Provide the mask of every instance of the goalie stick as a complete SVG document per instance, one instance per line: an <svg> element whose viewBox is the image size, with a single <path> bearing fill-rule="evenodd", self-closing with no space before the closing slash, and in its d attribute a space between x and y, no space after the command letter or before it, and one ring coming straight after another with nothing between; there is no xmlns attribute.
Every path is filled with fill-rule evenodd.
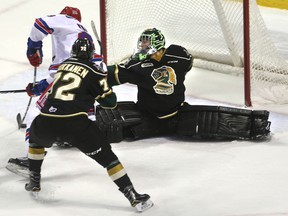
<svg viewBox="0 0 288 216"><path fill-rule="evenodd" d="M23 118L21 118L21 114L19 112L16 117L16 118L18 126L18 129L22 128L26 128L28 126L24 123L23 123L27 114L28 110L29 110L32 99L32 97L30 97L28 103L26 110L24 114ZM34 86L36 82L37 68L38 67L34 67L33 85Z"/></svg>
<svg viewBox="0 0 288 216"><path fill-rule="evenodd" d="M91 27L96 38L100 48L100 54L103 55L103 48L102 43L98 34L96 28L95 24L93 20L91 20ZM126 60L130 58L130 55L125 56L124 58L122 58L120 62L126 61Z"/></svg>
<svg viewBox="0 0 288 216"><path fill-rule="evenodd" d="M103 50L102 43L98 34L96 28L95 24L93 20L91 20L91 27L96 38L100 48L100 54L103 55ZM125 60L129 59L130 55L125 56L124 58L122 58L120 62L127 61Z"/></svg>

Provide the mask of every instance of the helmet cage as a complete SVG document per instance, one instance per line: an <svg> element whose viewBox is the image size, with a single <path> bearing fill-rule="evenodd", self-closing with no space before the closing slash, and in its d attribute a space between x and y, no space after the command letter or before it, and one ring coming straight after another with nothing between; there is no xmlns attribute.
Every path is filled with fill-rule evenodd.
<svg viewBox="0 0 288 216"><path fill-rule="evenodd" d="M140 36L138 40L137 49L134 55L136 57L140 59L138 60L143 60L147 58L158 51L159 50L165 47L165 40L164 36L160 31L155 28L151 29L148 29L143 32Z"/></svg>

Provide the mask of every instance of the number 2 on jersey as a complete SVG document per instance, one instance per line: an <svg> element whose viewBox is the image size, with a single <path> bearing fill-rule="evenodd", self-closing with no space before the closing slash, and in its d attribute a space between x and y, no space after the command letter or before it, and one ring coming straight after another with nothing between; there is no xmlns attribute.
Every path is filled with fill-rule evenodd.
<svg viewBox="0 0 288 216"><path fill-rule="evenodd" d="M61 78L62 81L70 81L70 83L61 86L56 89L54 97L56 99L64 100L65 101L69 101L74 100L75 94L74 94L68 91L72 91L71 90L79 87L81 83L82 79L77 75L72 73L68 73L63 76L62 77L62 72L59 72L54 75L54 83L52 87L52 92L53 90L54 84Z"/></svg>
<svg viewBox="0 0 288 216"><path fill-rule="evenodd" d="M79 76L73 73L67 73L63 75L63 73L61 72L57 72L54 76L54 78L53 85L49 94L52 94L55 90L54 97L55 99L59 99L65 101L70 101L74 100L75 96L75 94L70 92L73 89L75 89L80 87L82 80ZM99 83L102 88L104 92L106 92L110 89L109 88L106 77L105 79L104 77L103 79L99 80ZM54 86L59 80L68 82L70 82L57 88Z"/></svg>

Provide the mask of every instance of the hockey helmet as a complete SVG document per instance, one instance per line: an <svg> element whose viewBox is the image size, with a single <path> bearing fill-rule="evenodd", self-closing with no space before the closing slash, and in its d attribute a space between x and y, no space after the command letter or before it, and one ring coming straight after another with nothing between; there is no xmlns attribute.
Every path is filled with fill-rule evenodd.
<svg viewBox="0 0 288 216"><path fill-rule="evenodd" d="M89 60L93 58L93 55L95 50L94 46L93 41L92 41L87 38L78 38L74 43L72 47L72 49L71 56L77 58L81 59L85 59Z"/></svg>
<svg viewBox="0 0 288 216"><path fill-rule="evenodd" d="M139 60L143 60L155 53L159 50L163 48L165 48L165 38L161 31L155 28L149 28L151 29L146 29L146 30L142 32L138 40L136 55L138 56Z"/></svg>
<svg viewBox="0 0 288 216"><path fill-rule="evenodd" d="M79 9L77 8L67 6L59 13L61 14L65 14L72 17L76 19L80 22L81 22L81 13Z"/></svg>

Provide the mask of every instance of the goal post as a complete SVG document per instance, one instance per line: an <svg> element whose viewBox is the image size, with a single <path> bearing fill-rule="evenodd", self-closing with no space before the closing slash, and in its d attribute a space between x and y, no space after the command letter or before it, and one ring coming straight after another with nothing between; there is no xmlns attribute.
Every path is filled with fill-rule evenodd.
<svg viewBox="0 0 288 216"><path fill-rule="evenodd" d="M243 53L244 61L243 59L244 65L244 102L245 106L250 107L252 106L251 95L251 85L250 78L251 80L250 73L251 73L250 66L250 23L249 4L249 0L243 0L243 51L244 49Z"/></svg>
<svg viewBox="0 0 288 216"><path fill-rule="evenodd" d="M243 96L245 105L271 103L281 104L288 103L288 65L286 61L280 57L275 46L270 38L268 31L261 16L256 0L172 0L160 1L148 0L144 1L128 0L100 0L100 16L101 38L103 46L104 58L107 64L117 63L130 56L137 44L137 40L142 31L148 28L155 27L161 30L165 36L167 45L176 44L184 46L194 57L194 67L198 67L233 75L243 76L244 89ZM186 93L189 93L189 81L186 85Z"/></svg>

